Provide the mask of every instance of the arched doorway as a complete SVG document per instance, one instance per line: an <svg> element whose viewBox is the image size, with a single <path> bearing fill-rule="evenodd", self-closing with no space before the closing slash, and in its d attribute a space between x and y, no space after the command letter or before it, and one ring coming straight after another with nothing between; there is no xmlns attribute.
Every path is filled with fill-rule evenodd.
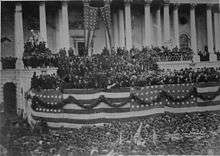
<svg viewBox="0 0 220 156"><path fill-rule="evenodd" d="M4 84L3 90L4 104L4 109L6 114L16 114L16 102L17 104L16 99L16 88L15 84L10 82L11 83L8 83Z"/></svg>

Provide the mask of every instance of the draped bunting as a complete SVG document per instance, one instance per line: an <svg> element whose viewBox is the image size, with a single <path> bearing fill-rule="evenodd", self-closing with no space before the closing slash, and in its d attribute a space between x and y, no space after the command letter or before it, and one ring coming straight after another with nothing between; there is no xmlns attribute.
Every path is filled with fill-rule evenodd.
<svg viewBox="0 0 220 156"><path fill-rule="evenodd" d="M62 94L59 90L47 90L31 92L26 96L27 101L30 101L28 117L28 122L34 124L38 120L43 119L52 127L80 127L87 124L99 124L117 120L127 120L135 118L140 118L155 114L167 113L165 112L174 113L195 112L199 112L220 110L220 84L217 83L213 84L180 84L162 85L131 88L120 88L107 90L99 89L76 89L64 90Z"/></svg>
<svg viewBox="0 0 220 156"><path fill-rule="evenodd" d="M184 102L185 104L187 103L196 104L196 98L199 98L205 101L210 101L214 100L217 96L220 96L220 87L216 92L208 93L200 93L198 92L196 87L191 87L191 88L185 95L181 97L173 95L167 90L163 90L159 89L157 92L156 96L147 94L145 90L141 91L135 90L131 91L130 96L129 96L125 98L108 98L104 95L100 95L100 96L96 98L93 95L94 99L90 100L80 100L75 97L70 95L66 98L56 103L52 102L48 103L48 99L42 99L36 96L32 96L32 108L41 107L41 108L54 109L60 109L62 110L65 105L73 103L83 109L87 109L89 110L94 109L94 108L99 106L101 103L105 103L107 105L111 108L119 108L124 106L131 102L131 109L133 104L134 106L141 105L148 106L155 105L156 102L159 107L169 106L173 105L168 102L175 103L179 103ZM142 97L147 95L155 98L151 100L145 100L149 98L144 98ZM174 86L175 88L180 89L180 87L176 86ZM84 102L86 101L90 103L89 104ZM117 92L120 94L123 92ZM117 100L117 104L115 103ZM52 101L54 101L53 98Z"/></svg>
<svg viewBox="0 0 220 156"><path fill-rule="evenodd" d="M108 3L106 3L104 7L99 8L97 7L93 7L89 6L89 3L84 3L84 18L85 36L85 46L87 53L88 51L89 56L91 56L91 51L92 53L91 47L95 31L97 24L99 13L100 12L103 22L104 22L109 40L109 44L111 48L111 31L110 33L111 27L111 15L110 4Z"/></svg>

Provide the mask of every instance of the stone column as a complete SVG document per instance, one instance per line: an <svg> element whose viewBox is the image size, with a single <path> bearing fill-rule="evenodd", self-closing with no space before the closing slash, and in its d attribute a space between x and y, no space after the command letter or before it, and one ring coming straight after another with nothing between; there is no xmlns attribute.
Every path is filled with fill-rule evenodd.
<svg viewBox="0 0 220 156"><path fill-rule="evenodd" d="M194 62L198 62L200 61L197 51L197 42L196 27L195 14L195 10L196 4L191 4L190 9L190 23L191 39L191 47L194 53L193 60Z"/></svg>
<svg viewBox="0 0 220 156"><path fill-rule="evenodd" d="M132 48L132 34L131 19L131 4L130 4L132 0L125 0L125 24L126 40L126 49L129 50Z"/></svg>
<svg viewBox="0 0 220 156"><path fill-rule="evenodd" d="M219 52L220 52L220 13L219 12L215 12L217 13L214 13L214 25L215 31L214 29L215 34L214 32L215 36L215 50Z"/></svg>
<svg viewBox="0 0 220 156"><path fill-rule="evenodd" d="M117 33L119 33L118 28L118 16L117 12L114 12L113 15L113 23L114 31L113 29L114 42L114 46L116 49L119 45L118 44L119 39L117 38L119 38L119 34Z"/></svg>
<svg viewBox="0 0 220 156"><path fill-rule="evenodd" d="M61 7L56 11L58 11L57 18L57 34L56 38L57 42L57 50L59 50L63 48L63 37L62 30L63 32L62 25L62 12Z"/></svg>
<svg viewBox="0 0 220 156"><path fill-rule="evenodd" d="M178 9L179 5L177 4L175 4L173 12L173 14L174 20L173 18L174 22L174 37L175 47L176 45L179 49L179 18Z"/></svg>
<svg viewBox="0 0 220 156"><path fill-rule="evenodd" d="M119 12L119 39L120 47L123 48L125 47L125 37L124 22L124 13L122 9L120 9Z"/></svg>
<svg viewBox="0 0 220 156"><path fill-rule="evenodd" d="M209 5L208 3L206 11L207 17L206 16L207 20L207 35L208 45L208 49L210 56L210 61L216 61L217 59L216 54L215 56L214 51L213 36L213 31L212 16L212 5Z"/></svg>
<svg viewBox="0 0 220 156"><path fill-rule="evenodd" d="M45 1L42 2L40 2L39 7L39 13L40 27L40 35L43 41L45 41L47 45L47 34L46 19L46 12L45 5Z"/></svg>
<svg viewBox="0 0 220 156"><path fill-rule="evenodd" d="M65 1L63 1L62 4L62 9L61 7L62 13L62 24L61 22L62 26L62 30L63 42L63 48L65 48L68 52L69 47L70 49L69 33L69 27L68 12L68 3ZM68 56L68 53L67 54Z"/></svg>
<svg viewBox="0 0 220 156"><path fill-rule="evenodd" d="M0 36L1 34L1 15L0 17ZM1 50L1 41L0 44L0 58L2 57ZM2 70L2 65L1 58L0 61L0 70ZM1 0L0 2L0 16L1 14ZM0 82L1 82L1 71L0 73ZM1 100L0 103L1 105ZM0 85L0 87L1 87L1 86ZM1 84L1 83L0 83L0 84Z"/></svg>
<svg viewBox="0 0 220 156"><path fill-rule="evenodd" d="M15 13L14 17L15 25L14 24L15 28L15 56L17 57L16 66L17 69L22 69L24 68L22 60L24 49L24 41L23 30L23 26L22 9L22 4L19 2L18 1L15 5Z"/></svg>
<svg viewBox="0 0 220 156"><path fill-rule="evenodd" d="M145 18L145 46L149 46L149 48L152 44L151 37L152 39L151 32L151 18L150 9L150 5L152 1L153 0L145 0L145 4L144 8L145 12L144 10L145 14L144 16Z"/></svg>
<svg viewBox="0 0 220 156"><path fill-rule="evenodd" d="M161 29L161 10L160 12L161 6L159 6L156 12L156 16L157 26L157 45L160 47L162 43L162 35L161 32L162 34Z"/></svg>
<svg viewBox="0 0 220 156"><path fill-rule="evenodd" d="M163 7L164 11L164 42L168 44L166 45L169 45L170 39L170 22L169 7L169 1L167 0L164 2L164 9Z"/></svg>
<svg viewBox="0 0 220 156"><path fill-rule="evenodd" d="M3 105L3 96L2 81L2 72L1 69L2 71L2 66L1 59L0 60L0 105ZM2 57L1 50L1 41L0 44L0 58ZM0 35L1 33L1 15L0 17ZM0 2L0 16L1 14L1 0ZM4 108L4 106L0 106L2 108Z"/></svg>

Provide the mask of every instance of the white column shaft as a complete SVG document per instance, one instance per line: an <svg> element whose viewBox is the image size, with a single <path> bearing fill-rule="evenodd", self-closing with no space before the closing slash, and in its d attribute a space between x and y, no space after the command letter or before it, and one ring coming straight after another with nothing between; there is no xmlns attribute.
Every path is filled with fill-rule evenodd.
<svg viewBox="0 0 220 156"><path fill-rule="evenodd" d="M215 53L214 52L214 45L213 30L212 15L212 11L211 6L207 6L206 15L207 13L207 34L208 46L208 50L210 55L209 59L210 58L209 60L212 61L216 61L217 59L217 57Z"/></svg>
<svg viewBox="0 0 220 156"><path fill-rule="evenodd" d="M214 29L215 33L214 32L215 35L215 50L220 52L220 13L214 13L214 25L215 31Z"/></svg>
<svg viewBox="0 0 220 156"><path fill-rule="evenodd" d="M56 38L56 42L57 50L61 50L59 49L63 48L63 44L62 41L63 43L62 34L62 12L60 7L57 11L58 11L57 18L57 29Z"/></svg>
<svg viewBox="0 0 220 156"><path fill-rule="evenodd" d="M2 36L1 33L1 15L0 18L0 36ZM2 57L1 48L1 41L0 44L0 58ZM0 70L2 69L2 63L0 59ZM1 0L0 2L0 16L1 14ZM1 79L1 75L0 75L0 79ZM1 100L0 102L2 102ZM1 74L1 71L0 73ZM0 84L1 84L1 83L0 82ZM1 80L0 80L0 81L1 81Z"/></svg>
<svg viewBox="0 0 220 156"><path fill-rule="evenodd" d="M125 4L125 24L126 40L126 46L127 50L130 50L132 47L132 34L131 19L131 10L130 3L128 2L126 3Z"/></svg>
<svg viewBox="0 0 220 156"><path fill-rule="evenodd" d="M119 45L118 44L119 39L117 38L119 38L118 23L118 15L116 11L113 15L113 24L114 30L113 31L114 35L113 33L114 39L114 46L116 49Z"/></svg>
<svg viewBox="0 0 220 156"><path fill-rule="evenodd" d="M157 27L157 45L160 46L161 46L162 42L161 44L162 40L161 27L161 12L159 7L156 13Z"/></svg>
<svg viewBox="0 0 220 156"><path fill-rule="evenodd" d="M39 16L40 22L40 35L43 41L45 41L47 44L47 34L46 19L46 13L45 2L41 2L39 6L39 10L40 18Z"/></svg>
<svg viewBox="0 0 220 156"><path fill-rule="evenodd" d="M208 45L208 49L209 53L213 53L214 52L213 49L214 48L213 41L213 30L212 17L212 13L211 8L208 7L207 10L207 35Z"/></svg>
<svg viewBox="0 0 220 156"><path fill-rule="evenodd" d="M196 29L195 14L195 10L194 5L192 8L191 6L190 13L190 22L191 36L191 47L194 52L197 53L197 40Z"/></svg>
<svg viewBox="0 0 220 156"><path fill-rule="evenodd" d="M62 26L62 29L63 33L62 31L63 37L63 49L64 47L67 51L70 47L69 34L69 27L68 12L68 3L66 2L62 2L62 24L61 22ZM68 53L67 54L68 56Z"/></svg>
<svg viewBox="0 0 220 156"><path fill-rule="evenodd" d="M196 28L195 13L195 5L191 5L193 6L190 6L190 23L191 39L191 49L193 50L194 54L193 58L194 62L198 62L200 61L197 51L197 39Z"/></svg>
<svg viewBox="0 0 220 156"><path fill-rule="evenodd" d="M125 47L125 37L124 22L124 14L123 10L120 9L119 12L119 40L120 46L121 48Z"/></svg>
<svg viewBox="0 0 220 156"><path fill-rule="evenodd" d="M150 16L151 18L150 13L150 5L151 4L147 3L145 5L145 46L151 46L152 44L151 37L152 39L151 32L151 21Z"/></svg>
<svg viewBox="0 0 220 156"><path fill-rule="evenodd" d="M24 48L24 41L23 30L23 26L22 9L22 4L20 3L16 3L15 8L15 14L14 18L15 22L15 56L17 57L16 68L18 69L22 69L23 67L22 59Z"/></svg>
<svg viewBox="0 0 220 156"><path fill-rule="evenodd" d="M170 19L169 10L169 6L170 5L166 4L164 6L164 41L165 43L169 43L170 39Z"/></svg>
<svg viewBox="0 0 220 156"><path fill-rule="evenodd" d="M178 11L178 7L175 7L173 11L174 20L173 18L174 22L174 33L175 47L176 45L179 49L179 18Z"/></svg>

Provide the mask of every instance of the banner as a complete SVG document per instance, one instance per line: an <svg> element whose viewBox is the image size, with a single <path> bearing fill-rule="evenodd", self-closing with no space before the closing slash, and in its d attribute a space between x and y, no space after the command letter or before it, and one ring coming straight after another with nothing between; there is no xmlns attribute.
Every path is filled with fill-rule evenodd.
<svg viewBox="0 0 220 156"><path fill-rule="evenodd" d="M91 56L91 45L94 35L95 30L97 26L98 12L98 8L89 6L89 4L88 3L84 3L84 25L85 33L84 31L85 35L85 49L89 56Z"/></svg>
<svg viewBox="0 0 220 156"><path fill-rule="evenodd" d="M107 34L107 36L105 36L109 39L107 40L109 43L108 42L109 46L109 52L111 52L112 43L110 42L112 42L111 35L111 14L110 3L105 3L105 6L100 8L101 14L102 19L105 25L106 30ZM106 48L108 48L107 46Z"/></svg>
<svg viewBox="0 0 220 156"><path fill-rule="evenodd" d="M108 44L110 49L109 50L111 51L112 44L111 41L111 14L110 3L105 3L104 7L99 7L101 8L95 7L93 7L89 6L89 3L84 3L84 18L85 36L85 46L87 53L88 51L89 56L91 56L92 47L91 47L95 31L96 27L97 27L97 23L99 16L99 11L101 15L101 17L105 25L106 30L107 34L106 38L108 38Z"/></svg>

